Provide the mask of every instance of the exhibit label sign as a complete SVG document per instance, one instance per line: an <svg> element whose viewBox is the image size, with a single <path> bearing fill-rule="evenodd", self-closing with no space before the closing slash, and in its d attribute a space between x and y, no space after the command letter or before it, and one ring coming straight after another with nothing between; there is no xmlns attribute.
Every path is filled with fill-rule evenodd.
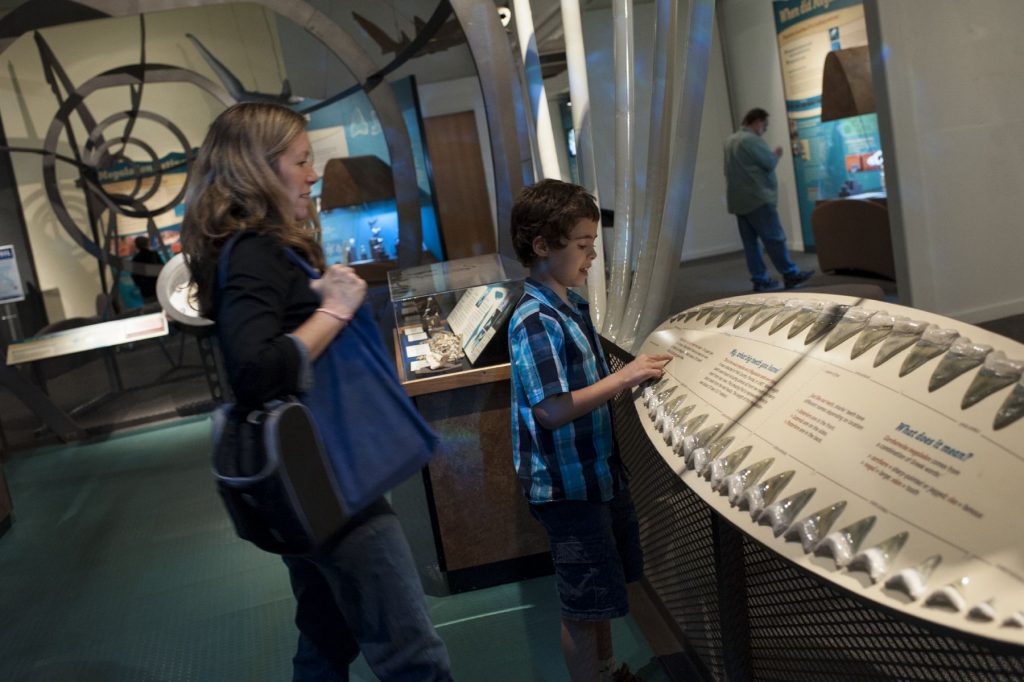
<svg viewBox="0 0 1024 682"><path fill-rule="evenodd" d="M21 301L25 298L15 252L13 245L0 246L0 304L12 303Z"/></svg>
<svg viewBox="0 0 1024 682"><path fill-rule="evenodd" d="M665 379L636 393L636 405L651 441L681 479L715 509L770 549L836 584L912 616L988 637L1024 644L1024 497L1019 490L1024 482L1024 345L970 325L906 307L810 292L796 299L781 295L727 299L673 316L647 338L640 352L672 354Z"/></svg>

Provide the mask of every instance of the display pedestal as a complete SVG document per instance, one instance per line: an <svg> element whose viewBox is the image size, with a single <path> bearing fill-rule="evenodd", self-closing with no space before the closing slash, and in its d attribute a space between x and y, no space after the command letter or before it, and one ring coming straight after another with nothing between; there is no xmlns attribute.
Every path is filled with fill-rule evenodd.
<svg viewBox="0 0 1024 682"><path fill-rule="evenodd" d="M541 526L530 515L512 464L510 423L510 365L505 364L425 379L402 381L423 416L440 437L439 451L423 471L439 563L451 592L485 587L547 574L552 572L547 538Z"/></svg>

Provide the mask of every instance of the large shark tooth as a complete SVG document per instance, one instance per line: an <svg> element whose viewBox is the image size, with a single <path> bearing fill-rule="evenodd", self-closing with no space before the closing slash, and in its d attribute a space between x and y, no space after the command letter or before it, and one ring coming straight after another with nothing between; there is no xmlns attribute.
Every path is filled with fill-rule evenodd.
<svg viewBox="0 0 1024 682"><path fill-rule="evenodd" d="M688 467L692 469L694 465L693 454L694 450L710 443L717 435L724 425L722 422L684 436L682 443L682 451Z"/></svg>
<svg viewBox="0 0 1024 682"><path fill-rule="evenodd" d="M705 317L703 321L706 326L709 325L723 313L729 304L725 303L713 303L709 314Z"/></svg>
<svg viewBox="0 0 1024 682"><path fill-rule="evenodd" d="M828 532L835 521L843 511L847 505L846 501L840 501L821 510L792 525L784 536L786 540L799 541L805 553L809 553Z"/></svg>
<svg viewBox="0 0 1024 682"><path fill-rule="evenodd" d="M985 361L965 393L961 403L961 408L966 409L999 390L1017 382L1021 379L1024 362L1008 359L1002 351L996 351L986 356Z"/></svg>
<svg viewBox="0 0 1024 682"><path fill-rule="evenodd" d="M924 605L926 606L946 609L950 609L956 612L960 612L964 610L966 603L964 592L971 580L967 575L940 588L931 593L925 600Z"/></svg>
<svg viewBox="0 0 1024 682"><path fill-rule="evenodd" d="M872 581L876 582L889 571L893 558L899 553L906 541L909 534L904 531L856 554L849 563L848 570L853 571L861 570L867 573Z"/></svg>
<svg viewBox="0 0 1024 682"><path fill-rule="evenodd" d="M851 350L850 359L855 359L888 336L891 332L897 318L887 313L877 311L868 321L865 327L858 336ZM904 320L909 318L900 317Z"/></svg>
<svg viewBox="0 0 1024 682"><path fill-rule="evenodd" d="M666 426L666 419L677 411L686 396L675 396L657 407L655 411L654 426L657 431L663 432Z"/></svg>
<svg viewBox="0 0 1024 682"><path fill-rule="evenodd" d="M714 460L711 463L708 476L713 490L719 490L728 476L735 472L751 450L753 446L747 445L729 454Z"/></svg>
<svg viewBox="0 0 1024 682"><path fill-rule="evenodd" d="M649 416L653 421L657 414L657 409L667 401L677 389L677 386L672 386L667 389L657 393L652 397L647 406Z"/></svg>
<svg viewBox="0 0 1024 682"><path fill-rule="evenodd" d="M776 299L765 304L761 310L754 315L749 331L754 331L774 317L784 309L784 303Z"/></svg>
<svg viewBox="0 0 1024 682"><path fill-rule="evenodd" d="M696 321L699 321L706 316L711 313L715 306L713 304L700 307L697 311L693 319Z"/></svg>
<svg viewBox="0 0 1024 682"><path fill-rule="evenodd" d="M1022 376L997 412L994 419L993 428L995 431L1001 429L1011 424L1024 415L1024 376Z"/></svg>
<svg viewBox="0 0 1024 682"><path fill-rule="evenodd" d="M817 315L809 329L804 342L808 345L816 341L827 334L837 326L843 318L846 312L850 308L848 305L836 304L829 304Z"/></svg>
<svg viewBox="0 0 1024 682"><path fill-rule="evenodd" d="M683 448L686 438L700 428L709 416L705 413L692 418L685 422L677 429L678 433L673 433L673 451L680 456L684 455Z"/></svg>
<svg viewBox="0 0 1024 682"><path fill-rule="evenodd" d="M920 339L911 349L904 361L899 372L900 377L905 376L930 360L946 352L951 346L953 342L959 335L957 331L950 329L942 329L933 326L924 331Z"/></svg>
<svg viewBox="0 0 1024 682"><path fill-rule="evenodd" d="M937 554L931 556L916 567L903 569L885 581L885 588L900 592L906 595L912 600L918 599L924 592L927 583L936 568L941 562L941 556Z"/></svg>
<svg viewBox="0 0 1024 682"><path fill-rule="evenodd" d="M692 411L696 408L696 404L687 404L667 418L666 428L664 434L665 442L675 451L680 447L684 436L683 429L685 421ZM668 424L671 423L671 428Z"/></svg>
<svg viewBox="0 0 1024 682"><path fill-rule="evenodd" d="M749 319L764 308L766 301L762 298L752 298L746 300L743 305L736 315L733 324L733 328L737 329L745 323Z"/></svg>
<svg viewBox="0 0 1024 682"><path fill-rule="evenodd" d="M990 622L995 621L998 615L995 606L995 602L994 597L977 604L968 611L967 616L969 619L982 622Z"/></svg>
<svg viewBox="0 0 1024 682"><path fill-rule="evenodd" d="M775 536L781 535L792 523L798 514L816 492L816 488L809 488L767 506L758 518L758 522L762 525L770 525Z"/></svg>
<svg viewBox="0 0 1024 682"><path fill-rule="evenodd" d="M924 332L930 326L927 322L911 320L897 320L894 324L892 331L885 339L874 360L873 366L877 368L896 355L917 342Z"/></svg>
<svg viewBox="0 0 1024 682"><path fill-rule="evenodd" d="M863 330L867 326L869 319L877 312L859 307L851 307L845 311L842 318L835 325L825 343L824 350L828 351L839 345L852 336Z"/></svg>
<svg viewBox="0 0 1024 682"><path fill-rule="evenodd" d="M707 470L711 462L722 454L725 450L734 440L734 436L724 436L715 440L706 446L696 448L693 453L693 467L699 474L703 476Z"/></svg>
<svg viewBox="0 0 1024 682"><path fill-rule="evenodd" d="M718 318L717 327L720 328L733 318L746 303L741 301L726 304Z"/></svg>
<svg viewBox="0 0 1024 682"><path fill-rule="evenodd" d="M774 458L766 458L728 476L723 483L723 487L732 506L736 506L747 488L757 482L760 478L771 466L774 462Z"/></svg>
<svg viewBox="0 0 1024 682"><path fill-rule="evenodd" d="M649 407L650 403L656 395L668 387L669 378L665 377L656 382L653 382L643 388L642 394L642 402L645 408Z"/></svg>
<svg viewBox="0 0 1024 682"><path fill-rule="evenodd" d="M1002 627L1024 628L1024 610L1020 610L1013 614L1002 622Z"/></svg>
<svg viewBox="0 0 1024 682"><path fill-rule="evenodd" d="M772 335L794 320L807 303L800 299L787 299L784 303L781 311L775 316L769 329L769 335Z"/></svg>
<svg viewBox="0 0 1024 682"><path fill-rule="evenodd" d="M940 360L929 381L928 391L935 391L966 372L971 370L982 364L986 356L993 350L992 346L984 344L975 344L965 337L960 337L954 340L945 356Z"/></svg>
<svg viewBox="0 0 1024 682"><path fill-rule="evenodd" d="M814 553L818 556L828 556L834 559L838 567L847 566L858 551L863 540L876 522L876 516L872 515L861 519L856 522L837 531L828 534L815 546Z"/></svg>
<svg viewBox="0 0 1024 682"><path fill-rule="evenodd" d="M824 303L817 301L805 303L798 314L794 318L787 334L787 338L792 339L809 326L815 321L825 308Z"/></svg>
<svg viewBox="0 0 1024 682"><path fill-rule="evenodd" d="M747 508L752 519L756 521L763 511L766 505L771 504L793 477L795 473L792 469L778 474L747 488L737 507L741 509Z"/></svg>

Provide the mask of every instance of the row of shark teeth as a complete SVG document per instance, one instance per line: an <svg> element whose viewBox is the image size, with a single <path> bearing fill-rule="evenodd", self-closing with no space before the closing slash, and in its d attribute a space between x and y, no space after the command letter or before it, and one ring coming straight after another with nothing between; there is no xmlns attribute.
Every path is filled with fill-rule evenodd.
<svg viewBox="0 0 1024 682"><path fill-rule="evenodd" d="M848 505L843 499L798 520L798 516L816 493L816 488L808 488L778 500L796 474L792 469L762 479L775 462L774 458L763 459L741 468L753 449L749 444L726 454L735 437L721 434L726 424L718 423L701 428L710 416L706 412L687 419L697 406L693 403L686 404L684 395L674 395L677 389L664 379L645 388L642 393L648 413L656 428L676 455L684 458L685 466L710 482L712 490L728 497L730 505L749 513L752 520L771 529L775 537L783 536L786 541L799 542L805 553L832 559L838 569L865 573L873 583L879 583L890 571L895 559L910 537L907 531L897 533L865 549L860 549L878 519L872 514L835 531L831 530ZM925 595L927 582L941 561L941 555L934 555L915 567L902 569L888 578L883 585L916 601ZM962 613L968 607L964 591L970 580L965 578L933 590L922 602L927 607ZM972 606L966 616L980 622L993 622L999 618L992 598ZM1024 609L1003 620L1002 627L1024 628Z"/></svg>
<svg viewBox="0 0 1024 682"><path fill-rule="evenodd" d="M732 319L734 329L751 319L750 332L771 320L769 336L790 325L788 338L793 338L809 327L804 342L806 346L825 336L824 351L830 351L856 335L849 357L853 360L879 344L872 366L878 367L909 348L898 375L904 377L938 357L942 357L929 379L928 390L932 393L967 372L981 367L962 397L960 409L968 409L990 395L1012 385L1013 389L997 412L993 422L993 430L1002 429L1024 416L1024 360L1014 360L987 344L976 344L953 329L943 329L925 322L858 307L795 299L766 301L762 299L747 299L740 301L720 302L673 316L671 322L695 320L721 327Z"/></svg>

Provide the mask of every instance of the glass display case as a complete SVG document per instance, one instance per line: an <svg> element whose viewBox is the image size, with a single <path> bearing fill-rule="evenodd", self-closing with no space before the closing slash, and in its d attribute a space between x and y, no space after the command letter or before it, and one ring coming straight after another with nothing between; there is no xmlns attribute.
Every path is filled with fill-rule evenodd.
<svg viewBox="0 0 1024 682"><path fill-rule="evenodd" d="M389 292L396 320L396 361L403 381L421 379L508 362L507 327L509 318L522 293L526 270L517 262L496 254L490 254L388 272Z"/></svg>

